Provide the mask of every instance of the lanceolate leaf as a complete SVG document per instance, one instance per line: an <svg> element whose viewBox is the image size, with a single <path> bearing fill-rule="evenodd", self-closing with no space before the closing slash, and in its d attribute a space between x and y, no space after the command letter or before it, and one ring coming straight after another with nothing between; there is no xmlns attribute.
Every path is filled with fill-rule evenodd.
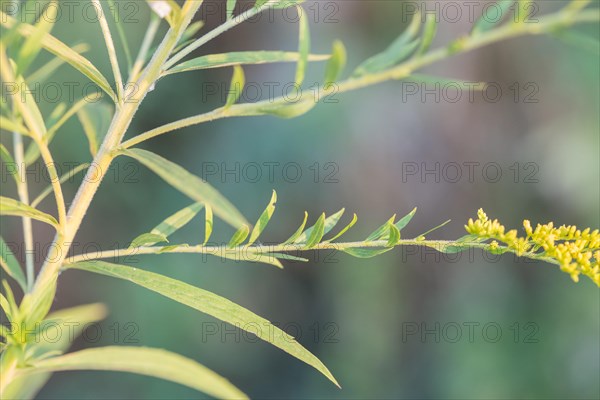
<svg viewBox="0 0 600 400"><path fill-rule="evenodd" d="M121 153L137 160L150 169L172 186L195 201L201 202L206 205L210 205L215 214L228 223L236 228L242 225L250 225L237 209L215 189L206 182L194 175L190 173L178 165L151 152L139 149L130 149L128 150L122 150Z"/></svg>
<svg viewBox="0 0 600 400"><path fill-rule="evenodd" d="M343 235L355 225L357 221L357 216L358 215L354 214L352 219L350 223L349 223L332 238L326 241L327 242L332 242L339 238Z"/></svg>
<svg viewBox="0 0 600 400"><path fill-rule="evenodd" d="M382 71L395 65L410 55L416 49L419 44L420 40L415 39L419 31L421 22L421 13L416 12L410 25L385 51L370 58L357 67L353 75L360 76L371 73Z"/></svg>
<svg viewBox="0 0 600 400"><path fill-rule="evenodd" d="M64 332L59 337L51 336L51 331L47 334L41 333L37 335L38 342L32 350L32 358L34 359L54 353L62 353L68 349L74 339L80 336L85 327L92 323L99 321L105 318L107 313L105 306L101 304L89 304L61 310L52 313L48 315L45 321L51 322L52 326L46 329L56 329L57 326L65 327L69 326L69 332ZM6 398L17 399L33 399L37 393L48 380L52 376L50 372L33 374L16 377L5 389L3 394Z"/></svg>
<svg viewBox="0 0 600 400"><path fill-rule="evenodd" d="M58 228L58 223L54 217L50 215L40 211L21 202L20 201L2 196L0 196L0 215L4 215L24 217L28 217L51 225Z"/></svg>
<svg viewBox="0 0 600 400"><path fill-rule="evenodd" d="M427 13L425 17L425 22L423 30L423 34L420 46L417 52L418 56L419 55L426 53L429 49L436 35L437 31L437 19L438 17L436 13Z"/></svg>
<svg viewBox="0 0 600 400"><path fill-rule="evenodd" d="M4 145L0 143L0 158L4 164L3 168L9 176L12 176L17 185L20 183L20 180L18 167L9 151L8 151Z"/></svg>
<svg viewBox="0 0 600 400"><path fill-rule="evenodd" d="M319 240L323 237L322 236L330 232L337 224L343 215L346 209L341 209L341 210L325 219L324 214L323 215L323 234ZM313 232L317 224L314 226L309 228L298 237L293 243L299 244L306 243L309 239Z"/></svg>
<svg viewBox="0 0 600 400"><path fill-rule="evenodd" d="M282 62L298 62L301 56L300 53L294 52L272 51L247 51L243 52L236 52L208 55L195 58L177 65L163 73L163 75L170 75L175 73L217 68L239 65L252 65ZM308 61L321 61L329 59L329 55L318 55L312 54L308 56Z"/></svg>
<svg viewBox="0 0 600 400"><path fill-rule="evenodd" d="M414 216L416 214L417 208L414 208L411 212L402 218L395 224L396 228L400 231L406 226L407 226Z"/></svg>
<svg viewBox="0 0 600 400"><path fill-rule="evenodd" d="M243 68L239 65L235 65L233 75L231 81L228 95L226 103L225 108L228 108L235 104L239 99L243 92L245 84L245 76Z"/></svg>
<svg viewBox="0 0 600 400"><path fill-rule="evenodd" d="M283 243L284 245L294 243L302 234L306 225L308 218L308 214L305 210L303 222L302 223L295 233L287 240Z"/></svg>
<svg viewBox="0 0 600 400"><path fill-rule="evenodd" d="M354 248L342 249L343 252L357 258L364 258L362 259L371 258L377 256L392 250L391 246L390 248L385 248L381 249L375 248Z"/></svg>
<svg viewBox="0 0 600 400"><path fill-rule="evenodd" d="M389 223L389 236L387 244L387 247L392 247L396 245L400 239L401 235L399 230L393 223Z"/></svg>
<svg viewBox="0 0 600 400"><path fill-rule="evenodd" d="M248 226L247 225L243 225L242 227L237 230L230 240L227 246L229 249L234 248L238 246L244 242L244 241L248 236L250 231Z"/></svg>
<svg viewBox="0 0 600 400"><path fill-rule="evenodd" d="M131 267L96 261L73 264L69 267L106 275L130 281L209 315L255 334L260 338L312 366L324 375L335 384L339 386L336 380L322 362L297 342L292 337L263 318L240 306L222 297L210 292L158 274Z"/></svg>
<svg viewBox="0 0 600 400"><path fill-rule="evenodd" d="M347 61L347 54L346 49L344 45L341 41L337 40L333 42L332 51L332 55L327 65L326 70L324 82L325 87L336 82L345 68Z"/></svg>
<svg viewBox="0 0 600 400"><path fill-rule="evenodd" d="M304 82L308 60L308 56L310 52L311 43L309 21L307 14L302 7L298 6L299 19L299 51L300 57L297 66L295 79L295 83L298 87Z"/></svg>
<svg viewBox="0 0 600 400"><path fill-rule="evenodd" d="M30 134L29 130L26 127L19 123L15 121L9 119L2 116L0 116L0 129L1 129L8 132L14 132L18 133L22 135L29 136Z"/></svg>
<svg viewBox="0 0 600 400"><path fill-rule="evenodd" d="M157 243L164 242L168 242L168 236L184 226L192 220L197 214L204 207L202 203L195 203L187 207L186 207L172 215L155 227L148 233L141 234L133 240L130 247L150 246Z"/></svg>
<svg viewBox="0 0 600 400"><path fill-rule="evenodd" d="M212 234L213 226L213 214L212 209L210 205L206 204L205 207L205 235L204 242L205 246L206 244L209 240Z"/></svg>
<svg viewBox="0 0 600 400"><path fill-rule="evenodd" d="M19 52L18 57L16 62L17 66L17 75L25 74L25 72L38 54L42 47L41 39L50 32L54 24L59 7L56 1L51 1L41 13L33 32L25 41Z"/></svg>
<svg viewBox="0 0 600 400"><path fill-rule="evenodd" d="M374 241L379 240L385 238L387 239L389 232L389 223L393 224L396 217L396 215L394 215L387 221L367 237L366 241Z"/></svg>
<svg viewBox="0 0 600 400"><path fill-rule="evenodd" d="M234 11L237 1L238 0L227 0L226 6L227 20L231 19L233 16Z"/></svg>
<svg viewBox="0 0 600 400"><path fill-rule="evenodd" d="M325 223L325 212L319 218L313 227L306 231L308 232L310 229L310 234L305 244L307 248L311 248L320 242L324 235Z"/></svg>
<svg viewBox="0 0 600 400"><path fill-rule="evenodd" d="M268 205L261 215L259 219L255 225L250 236L248 244L249 245L253 244L259 237L269 222L275 210L277 199L277 192L273 191L272 197Z"/></svg>
<svg viewBox="0 0 600 400"><path fill-rule="evenodd" d="M247 398L247 396L224 378L200 364L183 356L160 349L155 349L143 347L130 347L111 346L83 350L35 362L32 368L24 371L30 373L83 370L117 371L134 373L163 379L181 384L218 398L224 399L239 398Z"/></svg>
<svg viewBox="0 0 600 400"><path fill-rule="evenodd" d="M509 10L516 0L502 0L496 2L496 6L488 8L488 12L479 19L475 23L472 30L472 34L477 34L488 31L498 25L505 20L508 14L512 14ZM494 15L496 10L498 11L498 15Z"/></svg>
<svg viewBox="0 0 600 400"><path fill-rule="evenodd" d="M63 43L50 34L45 34L41 40L42 46L48 51L60 58L64 60L89 78L94 82L112 98L115 102L116 96L107 80L97 69L91 62ZM17 28L19 34L25 37L31 36L36 31L34 26L24 23L20 23ZM14 18L0 11L0 24L8 28L12 28L16 23Z"/></svg>
<svg viewBox="0 0 600 400"><path fill-rule="evenodd" d="M0 263L5 272L19 283L24 293L27 289L26 279L23 273L22 268L9 247L0 235Z"/></svg>
<svg viewBox="0 0 600 400"><path fill-rule="evenodd" d="M58 179L61 184L76 176L75 175L89 167L89 164L81 164L64 174ZM42 202L52 191L52 185L48 185L31 203L31 206L35 208L38 204Z"/></svg>

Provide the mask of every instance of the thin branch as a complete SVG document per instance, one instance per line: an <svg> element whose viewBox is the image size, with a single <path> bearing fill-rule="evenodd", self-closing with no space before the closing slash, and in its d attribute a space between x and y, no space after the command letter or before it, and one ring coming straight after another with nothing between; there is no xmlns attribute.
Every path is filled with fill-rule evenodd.
<svg viewBox="0 0 600 400"><path fill-rule="evenodd" d="M559 12L540 18L539 22L534 24L506 25L500 28L474 36L467 36L456 40L446 47L440 48L384 71L355 78L350 78L335 85L325 88L321 86L306 96L313 96L313 99L301 99L297 102L308 101L313 101L317 102L335 90L336 94L355 90L392 80L398 80L407 78L417 70L453 55L465 53L497 42L522 36L542 34L560 27L565 27L575 23L596 22L600 20L600 12L596 10L587 10L576 14ZM189 126L224 118L261 115L260 110L265 107L272 108L279 105L283 106L290 104L288 98L283 96L258 102L233 105L227 109L221 108L202 114L190 117L164 125L141 134L130 139L123 143L122 148L128 148L160 135Z"/></svg>
<svg viewBox="0 0 600 400"><path fill-rule="evenodd" d="M99 0L91 0L96 9L99 21L103 34L107 49L115 81L119 103L123 102L123 81L114 44L108 23L104 12Z"/></svg>
<svg viewBox="0 0 600 400"><path fill-rule="evenodd" d="M15 132L13 134L14 154L15 162L17 166L19 179L17 181L17 188L19 199L24 204L29 204L29 197L25 164L24 161L24 149L22 137L20 134ZM24 237L26 273L27 291L31 290L34 280L33 236L32 223L31 218L23 217L22 220L23 233Z"/></svg>
<svg viewBox="0 0 600 400"><path fill-rule="evenodd" d="M242 254L249 256L262 254L267 255L275 253L304 252L324 250L330 250L343 251L347 249L367 248L376 249L391 249L387 240L379 240L375 241L351 242L340 243L322 242L312 247L308 248L303 244L257 245L237 247L232 249L225 246L206 246L202 245L192 246L183 245L179 247L166 246L142 247L93 252L73 256L65 260L65 264L69 264L100 259L119 258L140 255L165 254L171 253L186 254L203 254L217 256L221 254ZM392 247L405 246L419 246L442 250L450 246L460 246L466 249L470 248L486 250L490 249L490 244L478 242L460 242L440 240L401 239ZM557 264L556 260L531 252L522 254L522 257L548 262L553 264ZM507 247L499 246L497 249L511 251Z"/></svg>

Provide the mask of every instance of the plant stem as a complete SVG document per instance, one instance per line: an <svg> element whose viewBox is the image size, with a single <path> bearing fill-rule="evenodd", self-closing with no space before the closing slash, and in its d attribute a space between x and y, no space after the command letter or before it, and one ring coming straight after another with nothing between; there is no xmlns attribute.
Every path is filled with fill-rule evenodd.
<svg viewBox="0 0 600 400"><path fill-rule="evenodd" d="M206 246L202 245L167 248L161 246L120 249L86 253L71 257L65 260L65 264L69 264L97 259L116 258L131 256L169 253L192 254L204 254L218 256L222 254L244 254L248 255L290 252L303 252L325 250L332 250L343 251L347 249L366 248L389 248L387 240L370 241L337 243L323 242L309 248L302 244L258 245L237 247L232 249L222 246ZM395 246L420 246L443 250L450 246L460 246L466 248L489 250L491 244L479 242L459 242L444 240L434 240L400 239ZM522 255L524 257L556 264L556 260L534 253L529 252ZM510 251L507 247L498 247L502 249Z"/></svg>
<svg viewBox="0 0 600 400"><path fill-rule="evenodd" d="M58 274L76 234L96 192L116 155L115 150L120 143L141 103L160 74L164 63L170 55L184 31L201 5L195 1L189 6L180 23L177 27L169 29L156 52L136 83L137 87L137 93L126 101L116 112L103 142L92 164L94 168L89 168L70 208L63 233L56 236L50 251L35 283L32 295L42 297L49 290L55 291Z"/></svg>
<svg viewBox="0 0 600 400"><path fill-rule="evenodd" d="M21 135L17 133L13 133L13 138L15 162L17 166L19 179L17 181L17 188L19 199L23 204L29 204L29 197L26 173L24 159L24 152L23 141ZM24 242L27 290L30 291L33 284L34 278L33 240L32 223L31 218L23 217L22 222Z"/></svg>
<svg viewBox="0 0 600 400"><path fill-rule="evenodd" d="M600 14L598 10L585 10L575 14L564 12L559 12L540 18L538 23L532 24L507 25L475 36L467 36L457 39L448 46L437 49L392 68L384 71L355 78L350 78L326 89L322 87L310 94L317 101L334 89L339 93L348 92L388 81L408 78L415 71L456 54L462 54L501 41L527 35L535 35L548 32L559 27L564 27L574 23L593 22L600 20ZM266 106L285 105L289 103L289 98L282 96L277 98L253 103L237 104L226 109L220 108L209 112L170 123L143 133L123 143L122 148L128 148L155 137L185 127L224 118L254 115L261 115L257 111ZM301 99L298 102L311 100Z"/></svg>
<svg viewBox="0 0 600 400"><path fill-rule="evenodd" d="M98 18L108 52L110 62L115 80L115 83L117 91L117 98L120 105L123 101L123 81L114 44L105 14L99 0L92 0L92 3L97 12Z"/></svg>

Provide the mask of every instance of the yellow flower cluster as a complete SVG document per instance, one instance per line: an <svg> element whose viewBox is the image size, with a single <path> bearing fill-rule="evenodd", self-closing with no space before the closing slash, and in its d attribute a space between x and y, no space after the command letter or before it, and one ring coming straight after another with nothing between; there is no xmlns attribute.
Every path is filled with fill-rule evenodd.
<svg viewBox="0 0 600 400"><path fill-rule="evenodd" d="M484 211L479 209L477 220L470 219L465 227L468 233L483 239L493 239L490 247L494 250L499 248L498 241L503 242L508 250L515 252L519 256L525 255L547 257L551 258L559 264L562 270L570 275L574 282L578 282L581 274L590 277L600 288L600 234L598 229L592 231L588 228L582 231L575 226L562 226L555 228L552 222L544 225L538 224L534 230L528 220L522 222L527 237L519 237L516 230L506 231L505 227L496 220L490 220Z"/></svg>

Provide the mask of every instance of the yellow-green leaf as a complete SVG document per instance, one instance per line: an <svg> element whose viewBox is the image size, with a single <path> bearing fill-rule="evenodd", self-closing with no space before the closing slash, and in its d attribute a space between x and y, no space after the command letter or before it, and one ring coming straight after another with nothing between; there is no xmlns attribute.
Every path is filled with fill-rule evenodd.
<svg viewBox="0 0 600 400"><path fill-rule="evenodd" d="M272 197L269 203L259 218L252 231L248 244L249 245L253 244L259 237L269 222L275 210L277 199L277 195L276 191L273 191Z"/></svg>
<svg viewBox="0 0 600 400"><path fill-rule="evenodd" d="M320 242L324 235L325 225L325 214L323 212L313 227L309 228L306 233L310 231L308 238L305 245L307 248L311 248Z"/></svg>
<svg viewBox="0 0 600 400"><path fill-rule="evenodd" d="M288 62L298 62L301 57L300 53L294 52L272 51L245 51L241 52L234 52L201 56L179 64L164 72L163 76L178 73L240 65L255 65L271 63ZM323 61L328 59L329 55L310 54L307 61Z"/></svg>
<svg viewBox="0 0 600 400"><path fill-rule="evenodd" d="M116 96L110 85L106 79L91 62L68 46L48 33L42 37L41 42L42 46L48 51L60 58L64 60L89 78L99 86L104 91L110 96L113 101L116 101ZM19 23L16 28L20 35L26 37L30 37L35 31L35 27L29 24L23 23ZM14 18L1 11L0 12L0 24L10 29L17 23Z"/></svg>
<svg viewBox="0 0 600 400"><path fill-rule="evenodd" d="M19 51L16 63L17 65L17 75L23 75L40 51L42 47L42 38L50 32L55 22L59 6L56 1L52 1L47 4L45 8L41 13L33 32L25 41Z"/></svg>
<svg viewBox="0 0 600 400"><path fill-rule="evenodd" d="M328 62L326 69L324 82L324 86L330 85L334 83L338 80L346 65L347 61L347 54L346 49L344 45L341 41L337 40L332 44L332 55Z"/></svg>
<svg viewBox="0 0 600 400"><path fill-rule="evenodd" d="M87 106L80 109L77 113L78 118L83 128L85 134L88 140L90 152L93 158L97 154L100 144L108 130L112 118L113 112L112 107L103 103L92 103Z"/></svg>
<svg viewBox="0 0 600 400"><path fill-rule="evenodd" d="M204 244L205 246L208 242L212 234L213 226L213 214L212 207L206 203L205 208L205 235Z"/></svg>
<svg viewBox="0 0 600 400"><path fill-rule="evenodd" d="M300 56L297 66L295 79L295 83L298 87L303 83L305 78L307 65L308 65L308 56L310 52L311 43L309 21L307 14L302 7L298 6L299 19L299 48L298 52Z"/></svg>
<svg viewBox="0 0 600 400"><path fill-rule="evenodd" d="M92 261L73 264L68 267L89 271L130 281L223 321L253 333L263 340L273 345L313 367L324 375L335 384L339 386L332 374L320 360L302 346L292 337L263 318L240 306L222 297L210 292L171 278L136 268L99 261Z"/></svg>
<svg viewBox="0 0 600 400"><path fill-rule="evenodd" d="M228 95L226 103L224 108L228 108L235 104L239 99L244 89L245 83L245 76L243 68L236 64L233 68L233 73L231 81Z"/></svg>
<svg viewBox="0 0 600 400"><path fill-rule="evenodd" d="M58 223L54 217L50 215L40 211L17 200L1 196L0 197L0 215L27 217L49 224L55 227L58 227Z"/></svg>
<svg viewBox="0 0 600 400"><path fill-rule="evenodd" d="M86 370L115 371L127 372L159 378L180 384L221 399L247 399L246 395L224 378L202 365L188 358L165 350L142 347L131 347L110 346L83 350L34 362L32 368L25 371L29 374L43 372Z"/></svg>
<svg viewBox="0 0 600 400"><path fill-rule="evenodd" d="M148 151L139 149L122 150L120 153L135 159L150 169L172 186L194 200L210 206L216 215L232 226L237 227L244 225L250 225L238 210L224 197L219 192L206 182L198 177L192 174L180 166L158 155Z"/></svg>
<svg viewBox="0 0 600 400"><path fill-rule="evenodd" d="M0 263L5 272L17 282L25 293L27 289L26 279L23 273L23 271L18 261L8 246L0 235Z"/></svg>
<svg viewBox="0 0 600 400"><path fill-rule="evenodd" d="M306 225L308 218L308 214L305 210L303 222L293 235L283 243L284 245L294 243L302 234Z"/></svg>
<svg viewBox="0 0 600 400"><path fill-rule="evenodd" d="M227 246L229 249L234 248L240 245L248 237L250 230L248 226L244 225L238 229L234 234L230 240Z"/></svg>

